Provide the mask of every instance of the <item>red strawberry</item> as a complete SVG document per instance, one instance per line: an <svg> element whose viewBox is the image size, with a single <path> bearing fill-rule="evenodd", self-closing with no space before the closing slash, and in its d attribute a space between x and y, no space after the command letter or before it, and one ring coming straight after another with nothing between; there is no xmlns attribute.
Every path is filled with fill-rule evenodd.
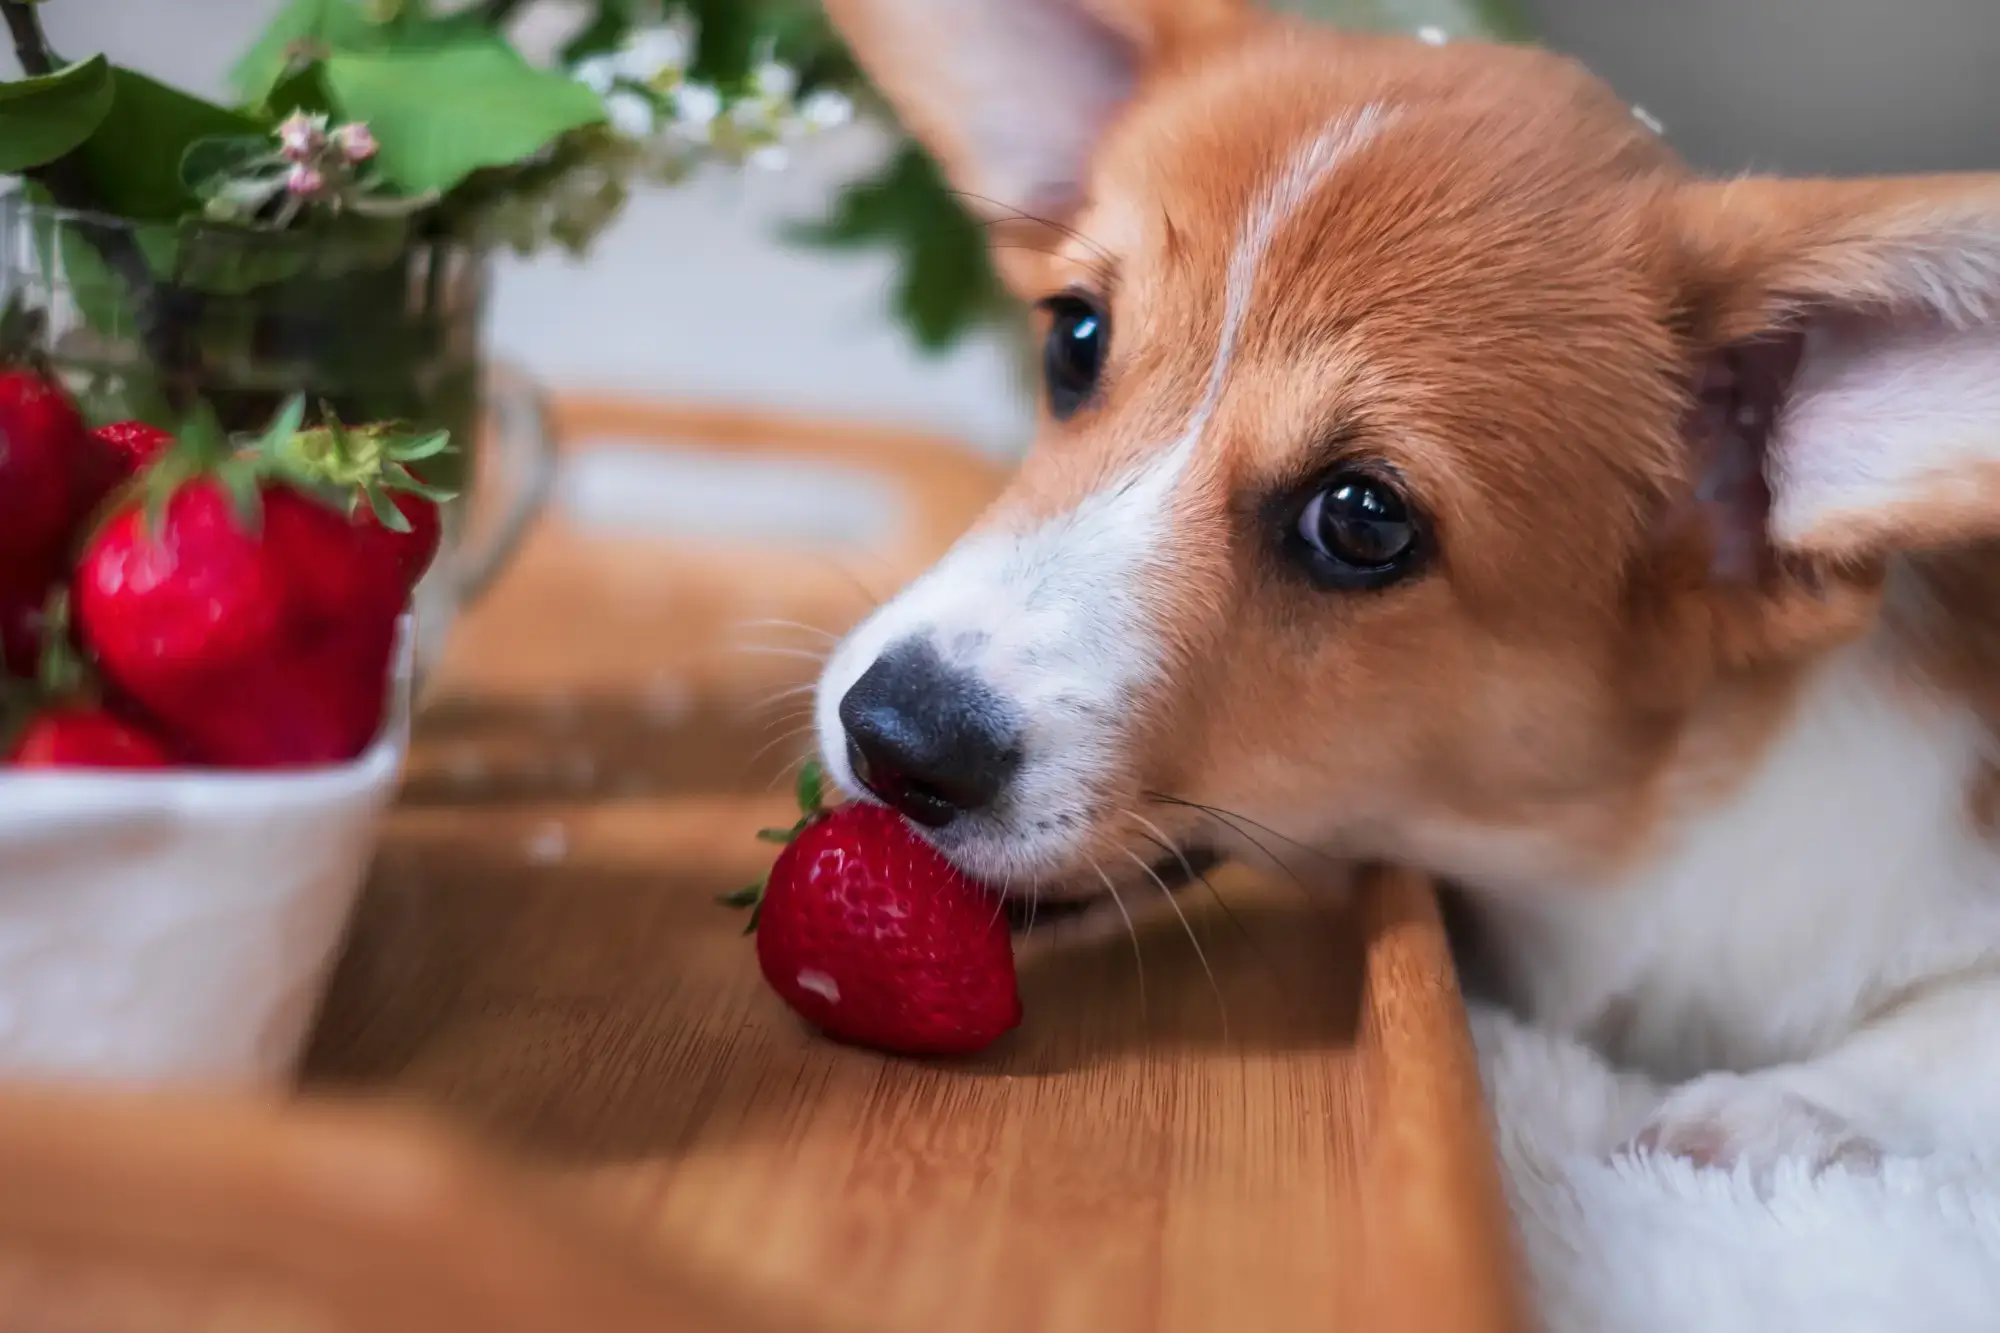
<svg viewBox="0 0 2000 1333"><path fill-rule="evenodd" d="M114 461L121 481L136 475L168 450L174 443L171 433L142 421L125 421L109 424L98 428L90 433L101 447L99 453Z"/></svg>
<svg viewBox="0 0 2000 1333"><path fill-rule="evenodd" d="M173 447L174 439L169 432L141 421L124 421L103 426L89 432L89 445L82 451L77 477L79 521L87 521L118 487L127 483Z"/></svg>
<svg viewBox="0 0 2000 1333"><path fill-rule="evenodd" d="M104 769L163 768L172 764L165 746L152 736L96 706L78 704L46 709L33 715L18 735L5 762L23 768Z"/></svg>
<svg viewBox="0 0 2000 1333"><path fill-rule="evenodd" d="M437 504L427 496L400 490L388 498L408 525L408 531L398 531L388 526L370 509L364 509L355 515L354 522L362 542L376 549L376 556L391 568L405 600L434 560L441 542L441 519Z"/></svg>
<svg viewBox="0 0 2000 1333"><path fill-rule="evenodd" d="M86 446L84 424L62 389L41 376L25 370L0 371L0 569L45 568L57 562L79 516L79 499L73 475Z"/></svg>
<svg viewBox="0 0 2000 1333"><path fill-rule="evenodd" d="M994 899L919 838L901 817L881 806L860 803L820 810L818 773L809 767L799 783L804 819L790 832L765 835L788 839L765 885L726 900L756 907L752 922L760 965L768 983L796 1013L838 1039L895 1053L914 1055L960 1055L982 1050L1019 1024L1022 1012L1007 925Z"/></svg>
<svg viewBox="0 0 2000 1333"><path fill-rule="evenodd" d="M147 476L153 504L133 503L109 518L91 540L77 568L76 589L78 625L109 680L160 723L196 761L234 767L273 767L345 762L363 751L379 727L387 702L390 656L404 593L385 594L383 570L327 485L310 495L294 487L273 443L295 432L299 414L294 403L255 453L234 451L211 423L193 425Z"/></svg>
<svg viewBox="0 0 2000 1333"><path fill-rule="evenodd" d="M10 717L0 722L19 722L19 727L0 727L0 763L32 768L160 768L171 764L167 747L143 727L104 708L96 680L71 643L68 595L60 591L49 594L38 627L41 644L33 685L10 683L0 695Z"/></svg>
<svg viewBox="0 0 2000 1333"><path fill-rule="evenodd" d="M260 490L261 527L248 524L223 485L208 478L184 484L167 501L157 532L147 532L144 513L135 506L113 516L86 549L75 579L80 629L108 676L203 762L241 768L345 762L363 750L382 718L394 617L381 615L367 599L341 592L339 551L327 535L346 526L338 515L284 486Z"/></svg>
<svg viewBox="0 0 2000 1333"><path fill-rule="evenodd" d="M389 425L350 428L329 414L325 426L292 435L275 452L284 475L316 488L330 487L345 495L366 578L384 602L399 612L435 557L442 539L439 503L450 498L450 493L427 485L411 465L442 453L449 447L449 436L444 432L409 433Z"/></svg>

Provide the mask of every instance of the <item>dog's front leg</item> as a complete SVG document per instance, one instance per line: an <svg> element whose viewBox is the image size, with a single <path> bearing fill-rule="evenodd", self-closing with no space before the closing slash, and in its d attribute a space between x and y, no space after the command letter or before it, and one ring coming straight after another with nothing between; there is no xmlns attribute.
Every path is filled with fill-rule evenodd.
<svg viewBox="0 0 2000 1333"><path fill-rule="evenodd" d="M1936 984L1898 1002L1814 1059L1745 1073L1715 1073L1698 1078L1672 1091L1625 1150L1664 1152L1705 1165L1745 1168L1764 1177L1789 1160L1816 1171L1835 1165L1871 1170L1887 1155L2000 1148L2000 975Z"/></svg>

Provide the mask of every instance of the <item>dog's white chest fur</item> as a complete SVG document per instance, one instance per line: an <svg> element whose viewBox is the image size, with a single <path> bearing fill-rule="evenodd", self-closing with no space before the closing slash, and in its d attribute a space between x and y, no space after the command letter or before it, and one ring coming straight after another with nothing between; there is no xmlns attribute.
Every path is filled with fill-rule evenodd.
<svg viewBox="0 0 2000 1333"><path fill-rule="evenodd" d="M1928 981L2000 960L2000 851L1969 816L1968 787L1987 741L1969 708L1927 696L1893 667L1878 644L1850 648L1821 669L1755 773L1719 806L1687 815L1644 865L1610 883L1554 886L1545 894L1480 898L1490 944L1517 1002L1538 1022L1594 1041L1614 1057L1675 1079L1711 1069L1748 1069L1810 1056Z"/></svg>

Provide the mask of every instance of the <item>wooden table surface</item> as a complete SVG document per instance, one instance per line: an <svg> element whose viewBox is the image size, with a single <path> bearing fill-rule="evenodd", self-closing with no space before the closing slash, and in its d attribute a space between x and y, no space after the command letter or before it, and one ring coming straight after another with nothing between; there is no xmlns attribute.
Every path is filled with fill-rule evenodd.
<svg viewBox="0 0 2000 1333"><path fill-rule="evenodd" d="M409 1101L491 1149L475 1179L422 1216L454 1236L427 1266L391 1251L413 1239L390 1228L375 1274L455 1273L460 1293L506 1268L510 1328L627 1327L1069 1331L1377 1328L1502 1333L1522 1326L1512 1256L1468 1041L1429 890L1407 876L1381 874L1352 899L1304 892L1299 878L1231 869L1185 898L1189 929L1162 903L1138 914L1136 937L1029 940L1020 953L1025 1025L982 1058L938 1065L895 1060L830 1044L803 1030L762 986L740 918L711 900L759 875L770 856L753 831L788 819L787 770L807 742L796 730L823 643L937 553L995 491L998 474L964 454L885 434L589 403L566 407L567 439L680 439L726 445L737 455L842 456L895 480L910 508L901 534L848 555L687 545L588 531L558 516L541 526L511 576L463 624L421 723L407 778L305 1068L311 1093ZM0 1103L0 1179L57 1143L78 1106ZM476 1327L465 1309L436 1304L377 1314L380 1327ZM310 1106L241 1111L245 1135L300 1138ZM0 1196L0 1241L56 1225ZM212 1107L150 1113L151 1137L176 1146L160 1125L226 1123ZM273 1258L275 1278L339 1289L343 1280ZM561 1221L501 1223L547 1194ZM324 1206L294 1226L328 1234ZM216 1173L188 1155L189 1180Z"/></svg>

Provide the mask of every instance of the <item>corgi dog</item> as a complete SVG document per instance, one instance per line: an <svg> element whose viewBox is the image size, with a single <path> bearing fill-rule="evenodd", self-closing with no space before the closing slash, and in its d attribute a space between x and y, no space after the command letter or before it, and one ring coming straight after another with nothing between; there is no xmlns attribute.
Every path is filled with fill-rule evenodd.
<svg viewBox="0 0 2000 1333"><path fill-rule="evenodd" d="M1478 965L1517 1014L1677 1085L1630 1146L1710 1163L1852 1163L1973 1143L2000 1123L2000 177L1697 180L1645 119L1572 61L1536 49L1339 32L1228 0L829 0L839 30L898 115L990 223L999 271L1042 320L1044 400L1037 441L1004 494L954 549L841 641L816 686L816 741L838 786L899 809L963 870L1013 896L1082 901L1139 878L1154 862L1245 853L1252 828L1346 864L1395 861L1450 887Z"/></svg>

